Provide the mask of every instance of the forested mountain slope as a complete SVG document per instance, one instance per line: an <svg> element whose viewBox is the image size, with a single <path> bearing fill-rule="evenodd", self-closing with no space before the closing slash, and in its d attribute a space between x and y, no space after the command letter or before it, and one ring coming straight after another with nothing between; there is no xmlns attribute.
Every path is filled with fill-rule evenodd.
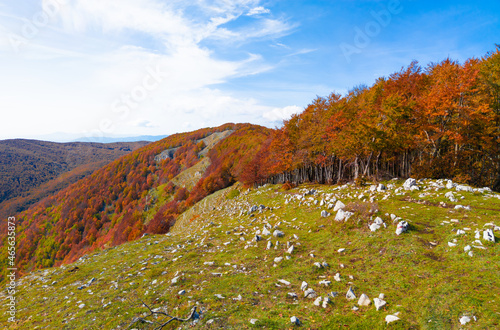
<svg viewBox="0 0 500 330"><path fill-rule="evenodd" d="M98 169L116 159L147 144L149 142L110 143L112 144L88 143L77 142L73 143L57 143L44 141L18 139L14 140L0 140L0 217L5 218L26 209L30 205L52 194Z"/></svg>

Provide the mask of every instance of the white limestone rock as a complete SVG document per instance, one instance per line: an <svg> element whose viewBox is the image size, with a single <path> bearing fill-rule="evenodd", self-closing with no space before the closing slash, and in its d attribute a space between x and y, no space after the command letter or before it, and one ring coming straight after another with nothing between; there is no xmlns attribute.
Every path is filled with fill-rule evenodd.
<svg viewBox="0 0 500 330"><path fill-rule="evenodd" d="M367 295L363 293L360 297L358 301L358 305L361 306L369 306L371 303L371 301Z"/></svg>
<svg viewBox="0 0 500 330"><path fill-rule="evenodd" d="M374 298L374 303L376 310L380 310L382 307L386 305L386 301L385 301L382 299L378 298Z"/></svg>
<svg viewBox="0 0 500 330"><path fill-rule="evenodd" d="M340 200L338 201L337 201L334 207L333 212L337 212L337 211L345 208L346 207L344 203L343 204Z"/></svg>
<svg viewBox="0 0 500 330"><path fill-rule="evenodd" d="M386 323L388 324L399 320L400 318L394 315L387 315L385 319Z"/></svg>
<svg viewBox="0 0 500 330"><path fill-rule="evenodd" d="M407 231L409 227L408 223L406 221L402 221L398 223L396 231L396 235L400 235L402 233Z"/></svg>
<svg viewBox="0 0 500 330"><path fill-rule="evenodd" d="M492 229L488 229L484 231L483 232L483 240L495 243L495 237Z"/></svg>
<svg viewBox="0 0 500 330"><path fill-rule="evenodd" d="M406 190L412 190L412 187L417 186L417 184L416 180L412 178L408 178L403 185L403 188Z"/></svg>
<svg viewBox="0 0 500 330"><path fill-rule="evenodd" d="M356 296L353 290L352 291L352 287L349 287L349 288L346 294L346 299L351 300L352 300L356 299Z"/></svg>
<svg viewBox="0 0 500 330"><path fill-rule="evenodd" d="M317 295L314 289L310 288L304 291L304 297L307 298L312 299L317 297Z"/></svg>

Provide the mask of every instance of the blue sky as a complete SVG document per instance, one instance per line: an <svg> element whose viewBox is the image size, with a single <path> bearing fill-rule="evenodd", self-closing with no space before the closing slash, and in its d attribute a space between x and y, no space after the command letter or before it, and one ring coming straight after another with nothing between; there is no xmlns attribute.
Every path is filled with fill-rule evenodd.
<svg viewBox="0 0 500 330"><path fill-rule="evenodd" d="M470 57L482 57L500 42L500 4L496 1L379 1L225 0L25 0L0 3L0 103L3 115L0 124L0 138L32 138L62 140L77 137L163 135L231 122L249 122L274 128L294 113L301 112L317 95L325 96L334 91L342 93L359 84L371 85L377 77L386 76L417 60L423 65L450 57L462 61Z"/></svg>

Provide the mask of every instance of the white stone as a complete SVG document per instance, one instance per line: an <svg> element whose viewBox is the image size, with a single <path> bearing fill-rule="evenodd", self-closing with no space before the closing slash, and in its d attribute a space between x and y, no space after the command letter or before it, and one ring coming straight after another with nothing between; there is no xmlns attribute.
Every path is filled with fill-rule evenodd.
<svg viewBox="0 0 500 330"><path fill-rule="evenodd" d="M385 319L386 322L389 323L394 322L399 320L399 318L397 316L393 315L387 315Z"/></svg>
<svg viewBox="0 0 500 330"><path fill-rule="evenodd" d="M296 325L300 325L300 321L297 317L293 316L290 318L291 323Z"/></svg>
<svg viewBox="0 0 500 330"><path fill-rule="evenodd" d="M381 228L381 225L376 223L372 223L369 227L370 231L374 232Z"/></svg>
<svg viewBox="0 0 500 330"><path fill-rule="evenodd" d="M294 250L294 246L292 246L294 245L290 246L286 252L289 254L293 254L292 253Z"/></svg>
<svg viewBox="0 0 500 330"><path fill-rule="evenodd" d="M340 273L336 273L334 277L334 280L338 282L342 281L341 280L340 275Z"/></svg>
<svg viewBox="0 0 500 330"><path fill-rule="evenodd" d="M323 280L319 282L319 285L329 286L331 283L332 282L327 280Z"/></svg>
<svg viewBox="0 0 500 330"><path fill-rule="evenodd" d="M411 190L413 186L416 186L417 184L416 180L412 178L408 178L403 185L403 188L406 190Z"/></svg>
<svg viewBox="0 0 500 330"><path fill-rule="evenodd" d="M374 304L376 308L376 310L380 310L382 307L386 305L386 301L383 300L379 298L374 298Z"/></svg>
<svg viewBox="0 0 500 330"><path fill-rule="evenodd" d="M340 200L338 201L337 201L334 207L333 211L335 212L339 210L344 209L346 207L344 203L343 204Z"/></svg>
<svg viewBox="0 0 500 330"><path fill-rule="evenodd" d="M455 247L457 244L450 242L448 242L448 246L451 247Z"/></svg>
<svg viewBox="0 0 500 330"><path fill-rule="evenodd" d="M280 263L283 259L283 257L277 257L275 258L274 259L275 264L276 263Z"/></svg>
<svg viewBox="0 0 500 330"><path fill-rule="evenodd" d="M363 293L360 297L358 301L358 305L361 306L367 306L371 304L371 301L367 295Z"/></svg>
<svg viewBox="0 0 500 330"><path fill-rule="evenodd" d="M250 323L254 325L259 321L256 319L251 319L250 322Z"/></svg>
<svg viewBox="0 0 500 330"><path fill-rule="evenodd" d="M315 290L312 289L312 288L308 288L310 289L305 290L304 295L305 298L307 298L311 299L316 298L317 294L316 294Z"/></svg>
<svg viewBox="0 0 500 330"><path fill-rule="evenodd" d="M322 306L323 308L327 308L328 304L330 303L330 299L327 297L326 296L323 300Z"/></svg>
<svg viewBox="0 0 500 330"><path fill-rule="evenodd" d="M386 186L382 184L379 184L377 188L378 193L379 192L382 192L386 190L387 190Z"/></svg>
<svg viewBox="0 0 500 330"><path fill-rule="evenodd" d="M402 221L398 223L396 231L396 234L399 235L402 233L407 231L409 226L407 222L406 221Z"/></svg>
<svg viewBox="0 0 500 330"><path fill-rule="evenodd" d="M468 245L464 247L464 251L466 252L471 250L471 246L469 245Z"/></svg>
<svg viewBox="0 0 500 330"><path fill-rule="evenodd" d="M279 230L275 230L273 233L273 236L278 237L283 237L284 235L284 233L283 232Z"/></svg>
<svg viewBox="0 0 500 330"><path fill-rule="evenodd" d="M318 268L323 268L322 264L318 262L315 262L314 265Z"/></svg>
<svg viewBox="0 0 500 330"><path fill-rule="evenodd" d="M321 212L321 217L324 217L325 218L330 216L330 213L324 210Z"/></svg>
<svg viewBox="0 0 500 330"><path fill-rule="evenodd" d="M484 231L483 232L483 240L495 243L495 239L493 231L494 230L488 229Z"/></svg>
<svg viewBox="0 0 500 330"><path fill-rule="evenodd" d="M338 253L341 253L346 251L346 249L344 248L340 248L339 250L338 248Z"/></svg>
<svg viewBox="0 0 500 330"><path fill-rule="evenodd" d="M264 236L268 236L272 234L271 233L265 226L262 231L262 235Z"/></svg>
<svg viewBox="0 0 500 330"><path fill-rule="evenodd" d="M308 283L304 281L303 281L301 285L301 290L304 291L307 289L308 285Z"/></svg>
<svg viewBox="0 0 500 330"><path fill-rule="evenodd" d="M171 281L172 284L175 284L179 281L180 277L181 276L176 276L178 277L174 277Z"/></svg>
<svg viewBox="0 0 500 330"><path fill-rule="evenodd" d="M268 241L266 249L268 249L268 250L272 248L273 245L271 241Z"/></svg>
<svg viewBox="0 0 500 330"><path fill-rule="evenodd" d="M470 322L471 320L471 318L467 316L462 316L459 321L460 321L461 324L464 325Z"/></svg>
<svg viewBox="0 0 500 330"><path fill-rule="evenodd" d="M350 286L346 294L346 297L348 300L352 300L356 299L356 296L351 287Z"/></svg>
<svg viewBox="0 0 500 330"><path fill-rule="evenodd" d="M285 285L289 286L291 283L288 281L281 279L280 279L277 281Z"/></svg>
<svg viewBox="0 0 500 330"><path fill-rule="evenodd" d="M315 299L314 304L316 306L320 306L322 299L322 297L319 297Z"/></svg>

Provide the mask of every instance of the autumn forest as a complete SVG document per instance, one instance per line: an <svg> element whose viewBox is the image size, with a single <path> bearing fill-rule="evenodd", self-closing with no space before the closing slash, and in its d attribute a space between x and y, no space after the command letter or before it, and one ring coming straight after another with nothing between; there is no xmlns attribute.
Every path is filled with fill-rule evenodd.
<svg viewBox="0 0 500 330"><path fill-rule="evenodd" d="M18 215L18 268L25 271L71 262L89 252L140 238L145 233L167 233L179 215L211 193L240 182L248 186L276 183L292 186L304 182L333 184L350 181L360 184L394 178L446 178L476 186L487 186L500 192L500 48L480 58L472 58L462 63L450 59L422 66L416 62L387 77L380 78L371 86L358 86L345 95L334 93L326 97L318 97L301 113L284 122L281 128L274 129L248 124L231 124L170 136L158 142L149 144L116 160L54 195L44 199ZM174 179L185 171L196 168L192 185L180 184ZM206 138L221 132L231 133L211 147L207 145ZM171 156L159 160L156 156L169 149L173 150Z"/></svg>

